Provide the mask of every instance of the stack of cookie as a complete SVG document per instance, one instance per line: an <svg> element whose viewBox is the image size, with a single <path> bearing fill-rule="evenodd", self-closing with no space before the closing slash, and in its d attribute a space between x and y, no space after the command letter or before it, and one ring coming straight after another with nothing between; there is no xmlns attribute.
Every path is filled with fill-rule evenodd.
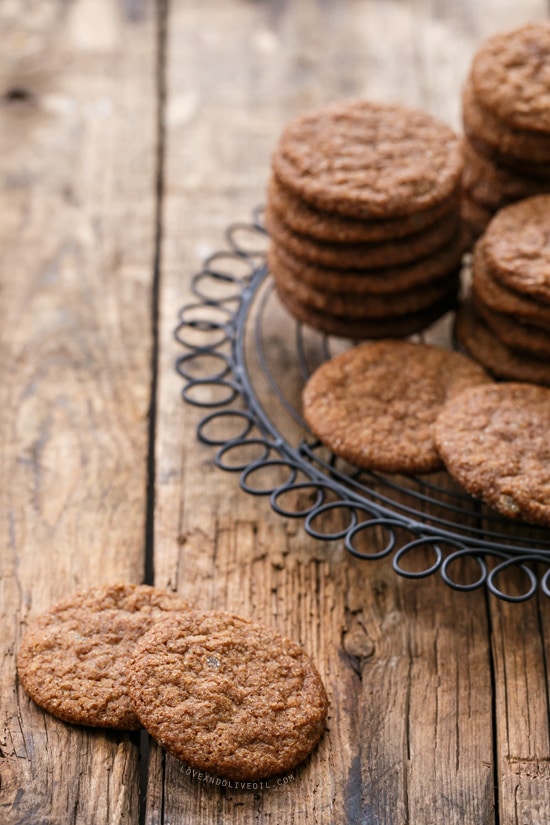
<svg viewBox="0 0 550 825"><path fill-rule="evenodd" d="M273 154L265 223L271 238L269 264L281 301L296 318L326 333L358 339L407 336L426 327L455 305L463 246L460 219L462 156L459 138L451 129L428 114L400 106L360 101L335 104L306 114L286 127Z"/></svg>
<svg viewBox="0 0 550 825"><path fill-rule="evenodd" d="M492 36L485 41L474 57L464 89L462 105L465 140L464 144L463 217L473 240L478 238L496 210L514 201L550 191L550 23L530 23L519 28Z"/></svg>
<svg viewBox="0 0 550 825"><path fill-rule="evenodd" d="M459 310L456 321L457 337L466 350L495 376L502 378L550 385L550 195L539 195L512 204L500 210L491 220L485 232L477 242L474 251L472 269L472 297Z"/></svg>

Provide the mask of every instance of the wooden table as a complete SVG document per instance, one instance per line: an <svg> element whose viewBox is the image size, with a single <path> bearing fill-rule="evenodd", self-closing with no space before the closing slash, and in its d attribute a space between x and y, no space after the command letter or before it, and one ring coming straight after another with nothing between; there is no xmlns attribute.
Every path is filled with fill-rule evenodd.
<svg viewBox="0 0 550 825"><path fill-rule="evenodd" d="M478 591L458 593L433 576L414 582L394 574L389 557L372 563L354 559L338 541L320 543L306 534L300 521L274 514L265 497L242 493L236 475L214 467L213 451L195 438L201 411L182 402L174 361L182 353L173 336L179 307L190 299L189 281L207 255L224 245L224 230L231 221L247 220L264 198L271 151L285 122L307 108L341 97L363 96L421 106L460 129L460 89L476 46L488 33L549 15L546 0L295 0L123 0L52 0L40 3L0 0L0 112L1 514L2 708L0 822L12 825L106 823L333 823L397 825L544 825L550 821L549 606L543 595L515 605ZM330 693L329 730L312 758L278 785L256 792L208 787L143 736L71 727L43 713L29 701L16 681L15 654L28 618L78 588L116 581L152 582L206 608L225 608L274 626L302 643L316 660Z"/></svg>

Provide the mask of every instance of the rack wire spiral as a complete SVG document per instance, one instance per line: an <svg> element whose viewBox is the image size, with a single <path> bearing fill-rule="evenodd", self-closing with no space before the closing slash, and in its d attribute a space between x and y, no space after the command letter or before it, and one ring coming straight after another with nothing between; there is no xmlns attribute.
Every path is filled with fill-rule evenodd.
<svg viewBox="0 0 550 825"><path fill-rule="evenodd" d="M331 356L333 349L352 344L325 337L292 320L278 304L266 261L267 234L262 222L262 209L256 209L250 222L230 224L226 232L227 248L209 256L190 284L195 299L181 308L175 338L185 351L175 365L184 383L182 395L185 402L207 410L197 427L198 440L215 449L214 462L221 470L238 473L241 489L249 494L269 498L272 509L283 517L301 519L307 534L322 541L342 541L348 552L365 561L391 556L394 572L407 578L421 578L438 573L448 586L465 592L484 587L503 600L521 603L539 591L550 597L550 531L512 522L491 512L447 479L390 477L359 470L334 456L310 434L298 408L299 390L318 362Z"/></svg>

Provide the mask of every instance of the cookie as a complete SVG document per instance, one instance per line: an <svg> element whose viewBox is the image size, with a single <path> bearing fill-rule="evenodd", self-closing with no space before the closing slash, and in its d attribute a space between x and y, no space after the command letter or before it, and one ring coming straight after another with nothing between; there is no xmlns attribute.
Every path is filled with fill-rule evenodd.
<svg viewBox="0 0 550 825"><path fill-rule="evenodd" d="M484 249L484 239L480 238L474 250L472 269L472 288L477 299L492 309L504 313L514 315L520 320L545 328L550 324L550 306L506 287L492 272L487 264Z"/></svg>
<svg viewBox="0 0 550 825"><path fill-rule="evenodd" d="M424 330L456 306L457 300L456 289L454 285L447 296L430 307L415 313L379 319L367 319L347 318L328 312L324 312L298 300L277 285L277 294L281 303L295 319L324 334L356 340L374 339L391 337L396 338L404 338Z"/></svg>
<svg viewBox="0 0 550 825"><path fill-rule="evenodd" d="M533 22L508 31L498 33L486 39L473 58L471 70L471 81L477 96L495 116L512 128L550 134L550 22Z"/></svg>
<svg viewBox="0 0 550 825"><path fill-rule="evenodd" d="M267 230L275 244L282 246L296 257L309 263L339 269L360 269L379 268L405 264L425 257L443 248L455 238L459 231L459 212L449 214L425 229L398 242L392 241L365 244L338 244L309 238L293 231L282 221L268 205L265 214L265 223Z"/></svg>
<svg viewBox="0 0 550 825"><path fill-rule="evenodd" d="M158 624L139 641L129 669L129 688L136 710L143 725L165 749L191 767L230 779L250 781L288 772L305 759L317 744L325 728L328 704L323 683L309 656L296 644L271 629L228 613L213 611L191 611Z"/></svg>
<svg viewBox="0 0 550 825"><path fill-rule="evenodd" d="M518 175L525 175L527 178L539 180L545 187L550 180L550 163L544 162L531 161L527 158L521 158L501 153L493 146L485 142L477 135L470 131L468 135L467 139L477 154L497 165L498 167Z"/></svg>
<svg viewBox="0 0 550 825"><path fill-rule="evenodd" d="M338 243L367 243L385 241L399 238L418 233L457 208L459 194L458 190L434 206L400 218L366 220L342 216L315 208L285 188L273 174L268 187L268 203L280 220L284 221L293 231L311 238Z"/></svg>
<svg viewBox="0 0 550 825"><path fill-rule="evenodd" d="M463 186L465 191L470 198L480 206L492 212L496 211L509 203L538 194L545 191L550 191L550 181L541 180L540 176L532 177L519 171L505 167L479 153L468 140L464 140L464 163Z"/></svg>
<svg viewBox="0 0 550 825"><path fill-rule="evenodd" d="M436 420L435 429L436 444L450 474L469 492L507 517L550 526L550 390L522 383L506 382L472 388L447 402Z"/></svg>
<svg viewBox="0 0 550 825"><path fill-rule="evenodd" d="M435 206L457 190L462 172L462 159L459 137L448 126L425 112L401 106L360 100L337 103L309 112L287 125L272 156L272 167L276 176L286 188L315 208L347 216L372 220L410 215Z"/></svg>
<svg viewBox="0 0 550 825"><path fill-rule="evenodd" d="M541 194L512 204L500 210L490 223L485 234L483 245L486 264L501 283L525 296L544 303L550 308L550 195Z"/></svg>
<svg viewBox="0 0 550 825"><path fill-rule="evenodd" d="M334 269L310 264L297 258L280 245L271 244L268 253L268 263L271 271L282 268L291 273L294 279L309 285L322 291L334 293L345 292L373 295L386 295L409 290L446 279L459 271L466 246L463 232L457 234L447 246L416 262L398 267L387 267L379 269L349 270Z"/></svg>
<svg viewBox="0 0 550 825"><path fill-rule="evenodd" d="M471 302L466 300L460 304L455 317L455 333L458 341L466 352L496 378L512 381L523 381L550 387L550 363L547 358L537 358L521 350L508 346L495 335L479 316Z"/></svg>
<svg viewBox="0 0 550 825"><path fill-rule="evenodd" d="M152 625L167 614L189 610L189 605L175 594L144 585L116 584L80 592L54 606L31 622L23 638L17 657L18 676L23 688L38 705L64 721L84 725L130 730L138 729L140 725L127 693L127 671L129 658L136 642Z"/></svg>
<svg viewBox="0 0 550 825"><path fill-rule="evenodd" d="M489 328L499 340L512 349L523 351L541 359L550 358L550 324L547 330L519 321L515 316L498 312L473 299L474 308Z"/></svg>
<svg viewBox="0 0 550 825"><path fill-rule="evenodd" d="M326 292L302 281L294 276L286 267L277 265L276 259L271 256L271 272L276 283L281 289L301 303L323 312L329 312L334 315L352 319L386 319L414 313L428 308L447 297L452 290L458 292L458 276L454 276L406 291L395 290L393 294L373 295L341 291L337 293Z"/></svg>
<svg viewBox="0 0 550 825"><path fill-rule="evenodd" d="M467 81L464 87L462 97L462 111L464 130L468 139L475 145L477 140L489 148L489 152L498 156L506 156L531 163L535 162L545 164L550 163L550 133L530 131L510 127L498 119L494 115L475 94L471 81Z"/></svg>
<svg viewBox="0 0 550 825"><path fill-rule="evenodd" d="M391 473L413 474L430 472L441 468L441 460L435 448L433 425L443 403L466 387L489 381L485 371L467 357L450 350L412 342L386 340L365 343L336 356L322 364L309 378L303 390L303 415L312 432L337 455L362 468Z"/></svg>

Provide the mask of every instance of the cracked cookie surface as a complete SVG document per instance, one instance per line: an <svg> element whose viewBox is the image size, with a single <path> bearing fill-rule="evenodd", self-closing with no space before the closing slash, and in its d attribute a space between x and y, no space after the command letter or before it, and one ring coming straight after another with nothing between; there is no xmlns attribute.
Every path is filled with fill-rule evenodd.
<svg viewBox="0 0 550 825"><path fill-rule="evenodd" d="M429 114L402 106L357 100L333 104L305 114L286 126L273 155L272 163L275 174L284 186L310 204L326 211L358 218L383 219L411 214L433 207L456 191L462 171L462 158L459 138L452 129Z"/></svg>
<svg viewBox="0 0 550 825"><path fill-rule="evenodd" d="M176 594L145 585L117 584L83 591L55 605L30 623L18 652L17 665L19 679L25 690L37 704L58 718L71 723L128 730L138 729L141 725L132 708L127 691L127 666L136 641L157 621L169 612L189 610L189 605Z"/></svg>
<svg viewBox="0 0 550 825"><path fill-rule="evenodd" d="M413 474L433 471L441 467L441 460L435 448L433 425L443 403L466 387L490 380L482 367L461 354L440 348L406 341L387 340L359 345L323 363L312 375L305 386L303 394L303 411L306 421L315 435L335 453L359 467L393 473Z"/></svg>
<svg viewBox="0 0 550 825"><path fill-rule="evenodd" d="M450 474L469 492L509 518L525 520L550 526L550 393L550 389L514 382L506 382L472 388L447 403L437 418L435 429L437 446Z"/></svg>
<svg viewBox="0 0 550 825"><path fill-rule="evenodd" d="M326 693L320 677L310 658L301 647L272 629L222 611L191 611L176 618L168 618L140 640L130 668L130 690L139 716L144 726L165 749L194 768L232 779L251 780L264 778L289 771L309 755L324 732L328 705Z"/></svg>

